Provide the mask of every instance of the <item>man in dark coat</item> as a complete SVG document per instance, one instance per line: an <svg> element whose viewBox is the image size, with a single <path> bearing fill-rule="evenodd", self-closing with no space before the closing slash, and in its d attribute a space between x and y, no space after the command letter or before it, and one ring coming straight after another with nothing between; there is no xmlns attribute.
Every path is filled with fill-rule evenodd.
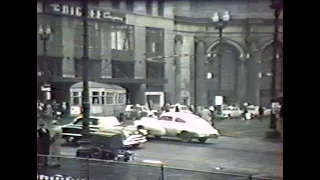
<svg viewBox="0 0 320 180"><path fill-rule="evenodd" d="M42 155L46 155L43 159L44 159L44 166L48 166L48 159L47 154L48 156L50 154L50 150L51 138L49 129L45 127L45 123L43 121L41 122L40 123L40 127L37 131L37 135L39 140L39 146L40 154Z"/></svg>

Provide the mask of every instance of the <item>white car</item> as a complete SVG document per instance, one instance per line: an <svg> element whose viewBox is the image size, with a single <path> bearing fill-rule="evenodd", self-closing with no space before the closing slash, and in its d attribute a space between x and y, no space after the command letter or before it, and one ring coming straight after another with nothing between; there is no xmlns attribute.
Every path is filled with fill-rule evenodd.
<svg viewBox="0 0 320 180"><path fill-rule="evenodd" d="M187 106L179 104L175 104L177 105L171 105L169 109L170 112L175 112L176 110L176 108L177 106L180 112L191 113L192 115L193 111L192 113Z"/></svg>
<svg viewBox="0 0 320 180"><path fill-rule="evenodd" d="M241 117L242 113L243 115L243 110L239 109L241 108L230 106L226 106L228 107L224 107L222 111L222 114L224 118L232 118Z"/></svg>
<svg viewBox="0 0 320 180"><path fill-rule="evenodd" d="M143 143L147 141L146 137L147 131L139 130L137 130L136 126L133 125L129 126L124 126L120 123L116 117L112 116L107 117L97 116L90 116L89 120L90 126L90 131L93 132L102 131L109 132L107 131L114 132L121 132L124 136L123 146L131 146L136 147ZM76 143L81 139L82 135L82 129L83 117L81 116L76 118L70 123L62 126L63 136L64 139L68 142L74 142Z"/></svg>
<svg viewBox="0 0 320 180"><path fill-rule="evenodd" d="M139 129L143 129L147 130L149 135L152 135L159 139L161 136L178 137L185 142L189 142L193 139L197 139L202 143L206 142L210 138L218 138L220 135L218 131L210 125L207 121L196 115L188 113L180 112L168 112L162 114L159 118L145 117L139 120L134 121L134 125Z"/></svg>
<svg viewBox="0 0 320 180"><path fill-rule="evenodd" d="M127 105L125 109L125 115L127 119L136 119L141 117L145 117L156 116L154 115L158 112L155 110L150 110L147 106L137 105Z"/></svg>
<svg viewBox="0 0 320 180"><path fill-rule="evenodd" d="M253 117L255 117L259 116L259 106L249 105L251 106L247 106L247 108L248 112L252 114ZM263 107L264 112L264 116L270 116L271 114L271 109L266 109L268 108Z"/></svg>

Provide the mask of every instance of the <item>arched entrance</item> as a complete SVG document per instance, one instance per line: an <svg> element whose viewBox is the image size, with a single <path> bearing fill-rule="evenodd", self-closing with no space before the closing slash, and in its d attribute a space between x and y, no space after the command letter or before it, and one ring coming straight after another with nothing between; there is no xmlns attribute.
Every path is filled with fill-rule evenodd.
<svg viewBox="0 0 320 180"><path fill-rule="evenodd" d="M219 95L224 96L224 103L237 103L239 100L238 96L239 80L239 68L242 64L241 57L244 53L243 49L240 45L233 41L224 39L222 43L216 42L212 44L209 48L207 52L211 54L208 58L207 68L207 72L211 72L213 75L213 79L207 79L208 83L207 90L208 94L208 98L209 104L213 104L215 96Z"/></svg>
<svg viewBox="0 0 320 180"><path fill-rule="evenodd" d="M272 70L272 63L274 47L274 41L272 40L267 43L261 48L260 61L259 83L260 87L259 86L260 96L260 105L265 106L269 106L270 104L271 95L272 75L273 77ZM277 93L278 95L282 93L283 87L283 63L282 57L283 52L282 49L282 44L283 43L279 42L277 59L276 84Z"/></svg>

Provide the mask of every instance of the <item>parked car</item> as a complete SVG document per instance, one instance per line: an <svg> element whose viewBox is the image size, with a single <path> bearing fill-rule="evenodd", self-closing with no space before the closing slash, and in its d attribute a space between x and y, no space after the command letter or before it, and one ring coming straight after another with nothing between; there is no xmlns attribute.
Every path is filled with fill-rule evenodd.
<svg viewBox="0 0 320 180"><path fill-rule="evenodd" d="M144 129L148 131L148 135L152 135L158 138L163 136L176 137L180 138L183 142L189 142L193 140L191 139L196 139L202 143L206 142L210 138L218 138L220 135L217 129L213 128L207 121L196 115L188 113L182 112L168 112L162 114L159 118L149 117L144 117L139 120L134 121L134 125L139 129Z"/></svg>
<svg viewBox="0 0 320 180"><path fill-rule="evenodd" d="M222 114L223 117L226 118L232 118L241 117L242 113L243 115L243 110L240 109L240 108L232 106L225 106L227 107L223 107Z"/></svg>
<svg viewBox="0 0 320 180"><path fill-rule="evenodd" d="M127 119L131 119L135 120L136 119L140 119L141 117L156 116L154 115L158 112L155 110L150 110L147 106L143 106L138 104L136 105L127 105L125 109L125 116Z"/></svg>
<svg viewBox="0 0 320 180"><path fill-rule="evenodd" d="M124 137L123 142L124 146L131 146L136 147L143 143L145 143L147 140L145 136L148 132L141 130L137 130L137 129L134 125L128 126L124 126L120 123L116 117L112 116L106 117L92 116L89 118L90 130L91 133L103 130L104 131L106 132L123 133L125 138ZM83 117L79 117L75 118L71 123L62 126L63 136L64 139L69 143L76 143L81 139L82 135L82 129Z"/></svg>
<svg viewBox="0 0 320 180"><path fill-rule="evenodd" d="M248 112L252 114L253 117L255 117L259 116L259 106L250 105L248 106L247 107ZM264 107L263 106L264 114L262 115L266 116L270 116L271 114L271 109L268 109Z"/></svg>

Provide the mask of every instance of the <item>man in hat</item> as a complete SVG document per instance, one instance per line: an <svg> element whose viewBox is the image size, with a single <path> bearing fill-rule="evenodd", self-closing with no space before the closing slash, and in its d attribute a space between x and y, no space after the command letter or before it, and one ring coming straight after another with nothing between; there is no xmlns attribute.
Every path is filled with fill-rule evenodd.
<svg viewBox="0 0 320 180"><path fill-rule="evenodd" d="M45 123L46 122L43 121L39 122L39 124L40 128L37 130L37 134L39 141L39 147L40 153L41 155L45 155L44 160L44 166L48 166L48 157L47 157L50 153L50 146L51 140L50 133L49 129L45 127Z"/></svg>
<svg viewBox="0 0 320 180"><path fill-rule="evenodd" d="M52 136L51 141L51 154L57 157L52 157L53 161L55 159L57 160L56 165L59 166L60 166L60 157L59 157L61 154L61 149L62 131L62 127L60 126L59 125L58 121L54 120L53 119L52 124L53 127L51 131Z"/></svg>

